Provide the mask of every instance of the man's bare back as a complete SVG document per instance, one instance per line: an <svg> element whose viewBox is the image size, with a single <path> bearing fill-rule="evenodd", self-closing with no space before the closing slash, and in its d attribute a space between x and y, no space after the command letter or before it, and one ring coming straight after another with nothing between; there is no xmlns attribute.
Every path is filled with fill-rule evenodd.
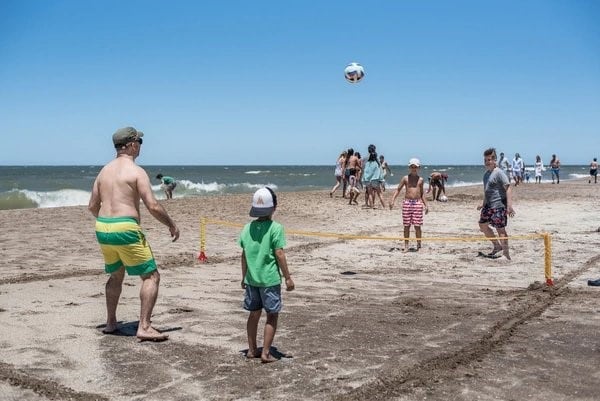
<svg viewBox="0 0 600 401"><path fill-rule="evenodd" d="M140 223L140 198L152 216L169 228L173 241L177 240L179 236L179 231L172 220L153 194L150 180L145 171L134 162L134 158L126 154L121 154L114 160L108 163L100 172L94 184L90 201L89 208L95 217L133 217Z"/></svg>
<svg viewBox="0 0 600 401"><path fill-rule="evenodd" d="M143 169L136 165L131 159L123 157L119 157L106 165L100 172L97 178L95 188L99 193L101 204L98 215L104 217L134 217L139 223L140 219L139 205L140 203L140 194L139 187L144 177L147 177Z"/></svg>
<svg viewBox="0 0 600 401"><path fill-rule="evenodd" d="M357 156L353 155L352 155L349 160L348 163L347 168L353 169L357 169L359 166L358 167L358 162L359 160Z"/></svg>

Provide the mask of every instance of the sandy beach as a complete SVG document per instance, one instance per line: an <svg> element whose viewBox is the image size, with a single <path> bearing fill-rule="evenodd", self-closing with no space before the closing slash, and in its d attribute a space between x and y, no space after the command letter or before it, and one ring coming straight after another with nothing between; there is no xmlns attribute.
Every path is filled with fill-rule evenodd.
<svg viewBox="0 0 600 401"><path fill-rule="evenodd" d="M180 240L172 244L167 230L143 209L142 224L155 254L161 274L161 286L152 324L171 335L165 343L137 343L135 335L139 313L139 278L126 277L117 316L121 322L120 335L102 335L105 312L103 261L94 234L94 219L85 207L0 211L1 276L0 281L0 399L5 400L379 400L597 400L600 375L600 288L587 287L587 279L600 278L600 223L598 205L600 185L588 184L587 179L550 184L523 184L513 189L516 216L508 224L510 236L551 233L553 288L544 284L544 242L539 238L510 240L511 260L478 257L478 251L489 252L492 244L472 239L480 236L476 206L482 199L482 187L450 188L447 203L432 202L423 227L423 248L418 252L399 252L402 229L400 199L394 210L347 205L341 197L330 198L327 192L279 193L279 207L275 217L288 230L286 253L297 290L284 293L284 306L274 344L281 361L266 365L245 358L247 313L241 308L239 226L249 220L250 194L177 199L163 203L182 231ZM206 263L199 263L200 218L226 223L206 225ZM349 234L360 238L341 238L317 233Z"/></svg>

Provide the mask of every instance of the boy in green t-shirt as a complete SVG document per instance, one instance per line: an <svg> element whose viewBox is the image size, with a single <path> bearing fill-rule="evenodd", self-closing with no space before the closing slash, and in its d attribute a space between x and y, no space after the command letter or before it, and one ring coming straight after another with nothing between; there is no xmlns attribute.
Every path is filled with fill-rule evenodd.
<svg viewBox="0 0 600 401"><path fill-rule="evenodd" d="M284 277L287 291L292 291L295 287L288 269L285 255L283 248L286 244L284 229L281 224L272 220L272 216L277 206L277 198L274 192L269 188L261 188L254 193L252 207L249 214L257 219L245 225L240 234L239 243L243 250L241 256L242 278L241 287L245 289L244 308L250 312L247 323L248 349L247 358L260 358L263 363L275 362L277 359L269 352L277 329L278 314L282 307L281 290L281 274ZM262 353L259 352L257 344L257 331L262 309L266 309L267 317L264 332Z"/></svg>

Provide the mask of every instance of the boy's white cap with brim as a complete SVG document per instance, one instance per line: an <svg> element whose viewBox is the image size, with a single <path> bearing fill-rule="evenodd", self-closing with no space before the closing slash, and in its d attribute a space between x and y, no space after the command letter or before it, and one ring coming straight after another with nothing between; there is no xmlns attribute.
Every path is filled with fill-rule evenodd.
<svg viewBox="0 0 600 401"><path fill-rule="evenodd" d="M252 206L249 213L250 217L263 217L271 215L274 212L276 204L274 201L272 192L266 188L261 188L254 193L252 202Z"/></svg>
<svg viewBox="0 0 600 401"><path fill-rule="evenodd" d="M421 164L419 159L417 158L411 158L409 161L409 166L414 165L418 167L420 167Z"/></svg>

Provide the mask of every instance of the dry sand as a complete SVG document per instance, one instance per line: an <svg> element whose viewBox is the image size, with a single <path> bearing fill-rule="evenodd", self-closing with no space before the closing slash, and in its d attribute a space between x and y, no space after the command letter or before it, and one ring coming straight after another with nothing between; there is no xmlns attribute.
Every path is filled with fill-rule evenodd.
<svg viewBox="0 0 600 401"><path fill-rule="evenodd" d="M366 400L596 400L600 398L600 288L587 287L587 279L600 277L598 187L583 180L553 184L525 184L514 189L516 217L509 221L509 235L552 233L554 287L544 286L543 240L511 240L512 260L478 258L477 252L491 249L489 242L461 241L430 241L426 238L480 236L477 226L481 187L451 188L448 203L430 203L430 213L425 217L423 250L405 253L389 249L399 247L398 241L288 235L287 256L297 290L284 293L284 307L274 345L282 360L268 365L244 358L246 313L241 307L240 269L237 226L209 224L206 229L206 264L198 263L200 216L240 224L248 221L249 194L173 200L164 204L183 232L179 241L171 244L167 229L144 212L142 222L159 264L163 281L152 321L171 336L166 343L137 343L135 336L139 310L139 279L127 276L118 312L123 335L103 335L100 330L105 320L104 285L107 278L93 230L94 219L84 207L0 211L1 282L0 286L0 400L212 400L307 399ZM331 199L326 192L279 193L280 206L275 218L289 230L401 237L401 211L348 206L341 197Z"/></svg>

